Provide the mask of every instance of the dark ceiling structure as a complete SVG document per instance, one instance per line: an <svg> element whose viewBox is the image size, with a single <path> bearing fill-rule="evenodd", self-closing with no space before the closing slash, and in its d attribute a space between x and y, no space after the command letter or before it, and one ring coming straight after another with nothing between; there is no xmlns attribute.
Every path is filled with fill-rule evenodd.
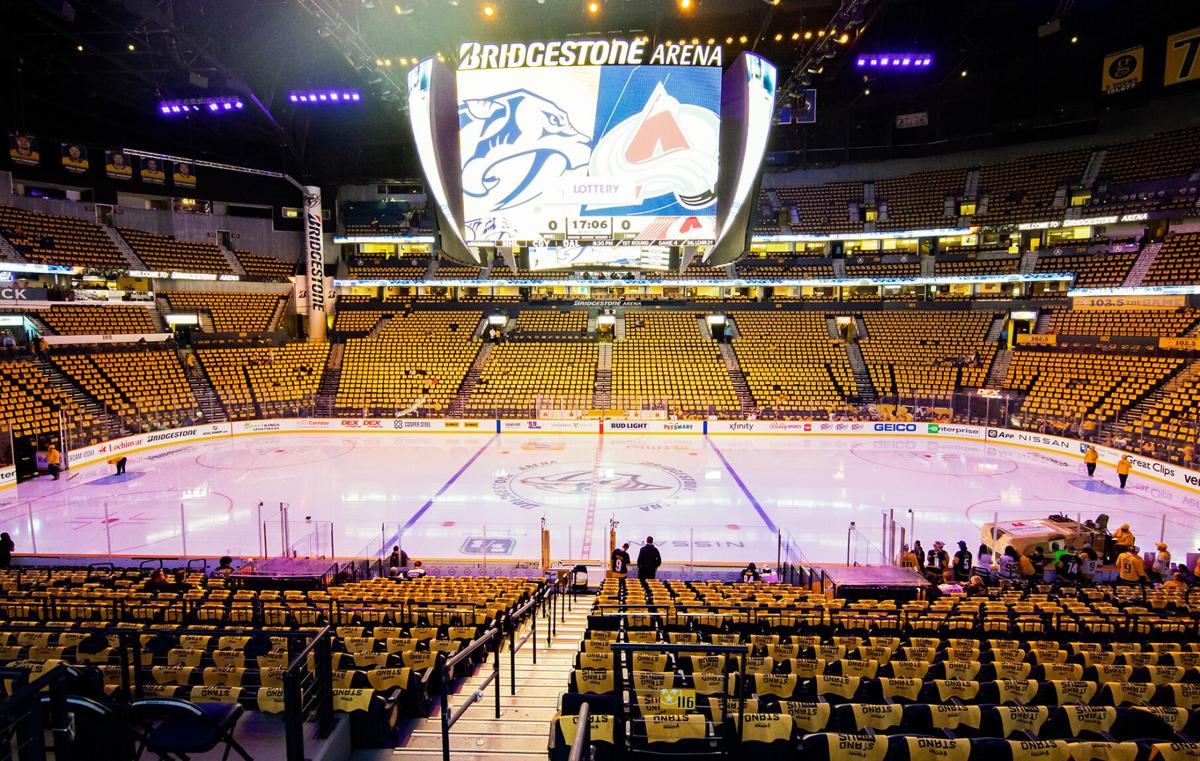
<svg viewBox="0 0 1200 761"><path fill-rule="evenodd" d="M1092 130L1107 109L1148 107L1170 94L1154 76L1166 35L1200 25L1200 4L1175 0L770 0L15 0L9 3L0 37L0 104L6 127L66 140L145 149L268 169L323 183L418 176L404 111L404 74L419 59L435 55L452 62L462 41L522 41L607 36L723 44L728 62L743 50L753 50L778 64L786 88L818 90L817 123L777 127L771 145L803 165L911 154L1043 136L1053 129ZM1147 84L1130 97L1102 98L1098 89L1103 55L1138 44L1146 45ZM160 99L238 96L247 106L239 112L165 117L157 110ZM864 74L854 61L871 52L918 52L932 56L932 65L917 72ZM289 102L289 90L355 88L364 94L357 104L311 106ZM924 111L930 124L917 129L895 130L896 115Z"/></svg>

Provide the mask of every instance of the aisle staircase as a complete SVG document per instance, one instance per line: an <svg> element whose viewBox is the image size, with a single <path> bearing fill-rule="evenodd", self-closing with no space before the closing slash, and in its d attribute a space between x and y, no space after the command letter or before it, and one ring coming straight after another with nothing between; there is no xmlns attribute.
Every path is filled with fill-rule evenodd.
<svg viewBox="0 0 1200 761"><path fill-rule="evenodd" d="M43 356L38 356L33 359L33 363L43 375L60 393L69 398L77 405L97 420L101 422L107 439L115 439L125 434L117 416L109 413L106 407L65 374L58 367Z"/></svg>
<svg viewBox="0 0 1200 761"><path fill-rule="evenodd" d="M868 403L875 403L878 398L870 373L858 343L849 342L844 345L851 367L856 386L857 395L861 401Z"/></svg>
<svg viewBox="0 0 1200 761"><path fill-rule="evenodd" d="M457 418L463 416L466 403L481 377L485 364L495 345L489 342L485 342L481 346L476 358L465 375L461 384L457 395L451 404L448 413L449 417Z"/></svg>
<svg viewBox="0 0 1200 761"><path fill-rule="evenodd" d="M467 711L450 731L450 751L452 759L524 761L546 761L548 736L560 694L566 691L575 656L587 625L587 613L591 598L574 600L573 610L566 611L547 650L544 618L538 621L537 664L533 663L533 652L528 643L516 656L516 696L511 694L508 646L505 642L501 662L501 713L499 719L494 718L493 687L489 686L484 698ZM356 752L355 761L381 761L385 758L418 761L439 761L443 758L439 710L419 721L401 747L385 752ZM476 692L492 670L489 664L464 681L457 693L449 699L451 711L462 702L458 697ZM518 640L528 628L517 633Z"/></svg>
<svg viewBox="0 0 1200 761"><path fill-rule="evenodd" d="M720 343L718 346L730 379L734 391L739 401L743 415L753 414L755 410L755 403L747 381L735 351L729 343Z"/></svg>
<svg viewBox="0 0 1200 761"><path fill-rule="evenodd" d="M4 261L12 263L29 263L11 244L7 239L0 235L0 261Z"/></svg>
<svg viewBox="0 0 1200 761"><path fill-rule="evenodd" d="M200 408L204 414L206 422L224 422L230 420L227 411L207 376L206 371L202 369L198 361L196 365L196 372L188 372L186 368L186 354L195 351L178 349L177 354L191 390Z"/></svg>
<svg viewBox="0 0 1200 761"><path fill-rule="evenodd" d="M111 227L101 225L100 227L118 250L126 261L130 270L145 270L149 269L133 250L125 239L119 234L117 230Z"/></svg>
<svg viewBox="0 0 1200 761"><path fill-rule="evenodd" d="M1018 274L1031 274L1035 272L1039 254L1037 250L1030 250L1021 254L1018 270Z"/></svg>
<svg viewBox="0 0 1200 761"><path fill-rule="evenodd" d="M1011 363L1013 352L1011 349L1001 349L996 352L994 357L985 382L985 388L998 389L1003 388L1007 375L1008 368Z"/></svg>
<svg viewBox="0 0 1200 761"><path fill-rule="evenodd" d="M248 274L234 252L222 245L218 244L218 249L224 258L231 271L235 274L244 277Z"/></svg>
<svg viewBox="0 0 1200 761"><path fill-rule="evenodd" d="M603 410L610 409L611 405L612 379L612 343L608 342L598 343L598 359L594 382L592 405L593 409Z"/></svg>
<svg viewBox="0 0 1200 761"><path fill-rule="evenodd" d="M317 412L318 417L334 417L336 397L341 375L343 354L345 347L345 343L336 343L331 345L327 364L323 371L321 381L318 389Z"/></svg>
<svg viewBox="0 0 1200 761"><path fill-rule="evenodd" d="M1132 287L1139 286L1143 283L1145 276L1153 264L1163 245L1162 241L1145 245L1122 284L1123 287Z"/></svg>
<svg viewBox="0 0 1200 761"><path fill-rule="evenodd" d="M1141 419L1171 393L1185 383L1190 383L1200 375L1200 363L1190 363L1184 365L1166 381L1121 414L1117 425L1105 425L1101 433L1101 443L1110 444L1115 429L1124 422Z"/></svg>

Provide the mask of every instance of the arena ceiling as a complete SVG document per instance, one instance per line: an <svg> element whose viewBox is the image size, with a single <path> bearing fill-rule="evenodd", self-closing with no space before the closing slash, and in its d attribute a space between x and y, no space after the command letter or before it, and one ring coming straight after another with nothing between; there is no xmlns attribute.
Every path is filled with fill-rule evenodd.
<svg viewBox="0 0 1200 761"><path fill-rule="evenodd" d="M1107 102L1098 95L1103 54L1144 43L1148 67L1166 35L1200 25L1200 3L1167 0L787 0L686 0L606 0L591 14L585 0L22 0L8 4L2 34L3 88L0 97L7 126L56 138L147 148L278 170L326 182L416 175L400 93L404 72L414 60L433 55L453 58L460 40L532 40L604 35L721 42L731 54L754 49L791 74L790 85L814 87L819 93L817 124L776 129L773 149L796 149L799 162L846 160L860 149L879 145L887 152L912 141L927 150L974 139L1024 139L1053 124L1091 130L1104 109L1147 106L1166 94L1152 81L1137 97ZM853 64L858 53L930 52L935 64L918 74L865 77ZM240 95L248 104L242 113L165 118L157 110L159 99ZM358 106L302 108L288 102L289 89L355 87L365 95ZM931 127L899 134L892 127L896 114L928 111ZM820 31L834 28L847 42L820 45Z"/></svg>

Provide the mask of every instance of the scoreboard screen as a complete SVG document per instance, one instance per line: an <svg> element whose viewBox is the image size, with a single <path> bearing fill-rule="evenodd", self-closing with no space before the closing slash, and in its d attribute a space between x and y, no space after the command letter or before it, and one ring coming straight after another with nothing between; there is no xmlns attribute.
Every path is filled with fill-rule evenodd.
<svg viewBox="0 0 1200 761"><path fill-rule="evenodd" d="M722 73L720 66L672 65L562 65L507 68L460 68L456 74L464 240L469 244L523 244L580 248L596 243L612 246L709 245L716 239Z"/></svg>

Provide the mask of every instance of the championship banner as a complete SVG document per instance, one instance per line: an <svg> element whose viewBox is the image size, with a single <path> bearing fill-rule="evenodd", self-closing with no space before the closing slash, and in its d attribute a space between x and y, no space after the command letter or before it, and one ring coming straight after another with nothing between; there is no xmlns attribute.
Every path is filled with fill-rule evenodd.
<svg viewBox="0 0 1200 761"><path fill-rule="evenodd" d="M173 181L175 185L185 187L194 188L196 185L196 178L193 173L191 165L185 162L174 162Z"/></svg>
<svg viewBox="0 0 1200 761"><path fill-rule="evenodd" d="M150 158L146 158L143 162L140 174L141 180L146 183L161 185L165 184L165 172L161 163L156 159Z"/></svg>
<svg viewBox="0 0 1200 761"><path fill-rule="evenodd" d="M1200 79L1200 28L1194 28L1168 37L1166 41L1164 83L1167 86Z"/></svg>
<svg viewBox="0 0 1200 761"><path fill-rule="evenodd" d="M1113 310L1136 309L1171 309L1186 306L1186 296L1180 295L1169 296L1096 296L1076 297L1072 299L1072 308L1082 310Z"/></svg>
<svg viewBox="0 0 1200 761"><path fill-rule="evenodd" d="M1104 94L1114 94L1134 89L1140 85L1143 79L1144 49L1142 45L1106 55L1103 64L1101 89Z"/></svg>
<svg viewBox="0 0 1200 761"><path fill-rule="evenodd" d="M316 342L324 341L326 336L326 286L324 274L324 261L322 215L322 200L320 188L315 186L305 186L303 193L304 255L306 264L308 299L308 320L309 340Z"/></svg>
<svg viewBox="0 0 1200 761"><path fill-rule="evenodd" d="M1016 345L1041 346L1055 346L1057 337L1056 334L1020 334L1016 336Z"/></svg>
<svg viewBox="0 0 1200 761"><path fill-rule="evenodd" d="M63 167L68 171L79 173L84 173L88 170L90 166L86 147L78 144L68 143L63 143L61 147L61 159Z"/></svg>
<svg viewBox="0 0 1200 761"><path fill-rule="evenodd" d="M31 166L37 166L40 161L40 156L38 138L24 133L10 132L10 146L9 155L13 163Z"/></svg>
<svg viewBox="0 0 1200 761"><path fill-rule="evenodd" d="M1167 349L1187 351L1200 351L1200 337L1160 337L1158 344L1160 348Z"/></svg>
<svg viewBox="0 0 1200 761"><path fill-rule="evenodd" d="M120 180L131 180L133 172L133 163L137 159L134 157L130 157L120 151L113 151L109 150L105 152L105 170L108 177Z"/></svg>

